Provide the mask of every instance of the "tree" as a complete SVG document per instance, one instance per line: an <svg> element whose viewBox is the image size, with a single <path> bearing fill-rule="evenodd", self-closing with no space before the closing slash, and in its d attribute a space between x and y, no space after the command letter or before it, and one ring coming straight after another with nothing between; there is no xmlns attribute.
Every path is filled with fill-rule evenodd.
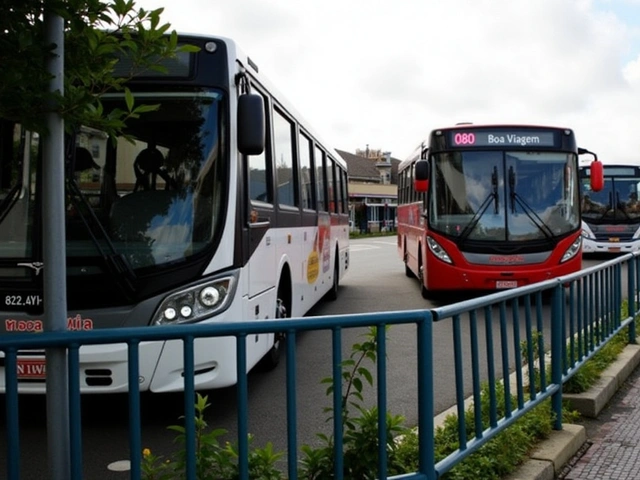
<svg viewBox="0 0 640 480"><path fill-rule="evenodd" d="M136 106L131 92L124 86L127 80L149 69L162 71L161 62L181 51L194 51L194 46L178 46L176 31L169 33L170 23L160 23L162 8L149 11L136 7L134 0L2 0L0 7L0 119L17 122L29 129L39 132L45 132L45 114L55 110L64 118L66 129L71 132L80 125L93 127L113 135L121 133L126 121L154 108L148 105ZM48 93L50 77L46 70L46 62L55 46L45 44L44 19L45 12L59 15L64 20L65 48L64 95ZM104 113L100 97L109 92L125 92L126 109ZM130 64L129 73L121 77L114 76L114 66L125 56Z"/></svg>

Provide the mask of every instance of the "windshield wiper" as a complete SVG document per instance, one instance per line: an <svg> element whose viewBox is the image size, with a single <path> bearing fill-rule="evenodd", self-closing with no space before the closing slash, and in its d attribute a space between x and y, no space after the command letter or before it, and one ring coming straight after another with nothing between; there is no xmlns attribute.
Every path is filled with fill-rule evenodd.
<svg viewBox="0 0 640 480"><path fill-rule="evenodd" d="M549 226L545 223L535 211L515 190L515 173L512 166L509 166L508 180L510 196L511 212L515 214L516 204L518 204L526 215L541 232L545 235L546 239L552 242L553 240L553 233Z"/></svg>
<svg viewBox="0 0 640 480"><path fill-rule="evenodd" d="M482 203L470 221L463 230L460 235L460 242L464 242L469 236L479 222L481 217L486 211L491 203L492 199L494 202L494 213L497 214L498 212L499 199L498 192L498 178L497 167L494 166L492 177L492 190Z"/></svg>
<svg viewBox="0 0 640 480"><path fill-rule="evenodd" d="M116 283L127 298L132 299L136 291L134 283L136 279L135 273L124 256L116 250L101 222L97 217L86 197L82 193L74 177L68 175L67 182L71 202L87 231L100 255L105 262L107 270ZM109 251L107 252L102 248L101 238L107 246ZM88 214L84 213L81 207L85 208ZM101 239L94 235L97 231Z"/></svg>
<svg viewBox="0 0 640 480"><path fill-rule="evenodd" d="M7 195L0 203L0 224L2 222L15 203L16 203L19 197L19 193L22 187L22 183L18 183L9 191Z"/></svg>
<svg viewBox="0 0 640 480"><path fill-rule="evenodd" d="M626 204L620 201L619 192L616 191L615 196L615 202L616 208L614 211L614 218L616 218L615 211L620 211L625 216L627 220L632 220L629 214L627 213L626 208Z"/></svg>
<svg viewBox="0 0 640 480"><path fill-rule="evenodd" d="M494 166L492 174L492 189L494 197L494 214L498 214L499 199L498 190L498 173L497 166Z"/></svg>

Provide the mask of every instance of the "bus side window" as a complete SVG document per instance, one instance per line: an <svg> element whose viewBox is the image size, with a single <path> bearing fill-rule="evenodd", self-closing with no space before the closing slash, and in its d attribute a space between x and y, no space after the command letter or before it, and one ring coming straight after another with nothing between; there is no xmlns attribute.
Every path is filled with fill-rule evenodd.
<svg viewBox="0 0 640 480"><path fill-rule="evenodd" d="M335 163L332 157L326 156L326 161L325 165L326 169L327 187L328 194L327 199L328 199L329 211L332 213L337 213L336 198L336 194L334 176L334 167Z"/></svg>
<svg viewBox="0 0 640 480"><path fill-rule="evenodd" d="M299 203L296 199L295 177L296 167L293 160L293 124L286 118L278 110L274 109L273 120L274 147L276 162L275 166L276 172L277 200L280 205L297 206Z"/></svg>
<svg viewBox="0 0 640 480"><path fill-rule="evenodd" d="M326 177L324 165L324 152L320 148L316 146L314 158L316 171L316 194L318 211L327 211L327 207L325 202L326 196Z"/></svg>
<svg viewBox="0 0 640 480"><path fill-rule="evenodd" d="M306 135L301 132L299 135L299 152L301 188L301 197L302 207L305 209L315 209L314 192L314 185L315 173L313 169L311 160L312 150L312 142Z"/></svg>

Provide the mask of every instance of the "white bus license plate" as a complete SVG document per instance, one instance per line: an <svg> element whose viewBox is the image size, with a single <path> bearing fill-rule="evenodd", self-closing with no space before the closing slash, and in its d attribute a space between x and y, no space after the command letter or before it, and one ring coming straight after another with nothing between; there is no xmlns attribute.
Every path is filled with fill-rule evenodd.
<svg viewBox="0 0 640 480"><path fill-rule="evenodd" d="M519 285L517 281L513 281L509 280L511 281L496 281L496 289L506 289L515 288Z"/></svg>
<svg viewBox="0 0 640 480"><path fill-rule="evenodd" d="M45 358L17 358L17 374L18 380L41 380L45 379Z"/></svg>

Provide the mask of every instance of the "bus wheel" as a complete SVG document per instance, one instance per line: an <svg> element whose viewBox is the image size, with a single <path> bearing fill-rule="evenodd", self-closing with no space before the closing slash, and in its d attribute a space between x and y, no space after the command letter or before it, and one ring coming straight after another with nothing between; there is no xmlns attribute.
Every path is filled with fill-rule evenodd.
<svg viewBox="0 0 640 480"><path fill-rule="evenodd" d="M270 349L258 363L258 369L263 372L270 371L277 367L280 361L281 353L280 345L284 335L283 333L275 333L274 343ZM287 318L287 311L282 300L278 297L276 307L275 318L278 319Z"/></svg>
<svg viewBox="0 0 640 480"><path fill-rule="evenodd" d="M413 272L412 271L409 267L407 263L405 263L405 275L409 278L413 278L414 276Z"/></svg>
<svg viewBox="0 0 640 480"><path fill-rule="evenodd" d="M336 260L334 268L333 281L331 289L327 292L326 297L328 300L333 301L337 300L338 296L339 284L339 264L336 256Z"/></svg>
<svg viewBox="0 0 640 480"><path fill-rule="evenodd" d="M432 296L425 286L424 281L424 268L421 262L420 261L418 279L420 283L421 293L421 295L423 298L428 300L432 298Z"/></svg>

